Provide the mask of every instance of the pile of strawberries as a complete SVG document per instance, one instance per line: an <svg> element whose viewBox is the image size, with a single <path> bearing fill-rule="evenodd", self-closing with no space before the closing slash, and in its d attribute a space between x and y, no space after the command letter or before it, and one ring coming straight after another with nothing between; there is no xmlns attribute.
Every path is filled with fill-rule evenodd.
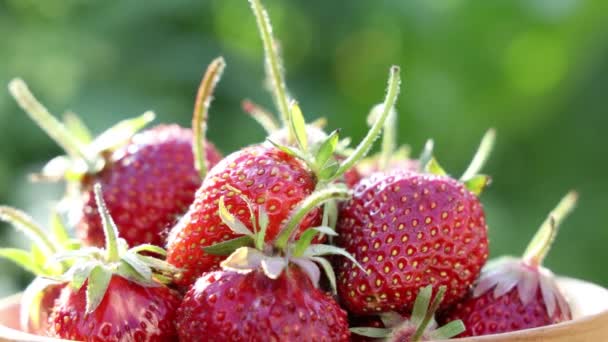
<svg viewBox="0 0 608 342"><path fill-rule="evenodd" d="M468 169L457 180L446 173L433 156L433 143L429 141L419 158L410 158L407 148L396 149L395 108L400 82L399 67L391 67L385 100L370 111L368 134L354 147L336 131L325 133L320 121L307 125L299 106L287 92L281 62L266 11L258 0L250 0L264 44L267 74L280 119L248 100L243 108L268 131L268 139L223 157L205 137L206 123L213 92L226 65L221 57L212 62L204 75L196 99L191 129L169 124L140 131L155 117L150 113L118 123L94 139L76 115L59 122L32 95L23 81L16 79L9 84L10 93L29 116L67 152L50 161L36 179L66 181L66 195L52 214L50 230L45 231L22 211L0 206L0 218L13 224L33 240L31 251L7 248L0 249L0 255L21 265L37 276L24 292L21 319L24 329L37 334L75 340L100 341L296 341L415 341L492 334L542 326L571 319L568 302L557 286L551 272L541 266L560 223L575 205L576 193L569 193L546 218L522 258L505 257L486 264L489 251L485 213L479 196L491 179L479 173L492 147L495 131L488 130ZM382 132L382 151L376 156L366 156Z"/></svg>

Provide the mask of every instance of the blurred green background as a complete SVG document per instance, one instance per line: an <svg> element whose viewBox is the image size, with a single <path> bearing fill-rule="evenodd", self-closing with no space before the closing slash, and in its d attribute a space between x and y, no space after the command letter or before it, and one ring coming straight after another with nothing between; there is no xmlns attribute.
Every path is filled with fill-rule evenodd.
<svg viewBox="0 0 608 342"><path fill-rule="evenodd" d="M484 131L491 126L498 130L498 145L486 169L495 181L483 196L490 228L492 256L521 252L547 213L571 187L582 194L577 211L565 223L546 264L557 273L587 279L608 286L608 251L607 196L608 96L608 2L601 0L464 1L460 0L375 1L266 0L286 61L288 86L300 102L307 118L328 117L330 128L340 127L357 142L366 130L365 115L373 104L382 101L389 65L402 65L403 89L398 103L400 143L408 143L418 152L429 136L436 140L436 153L445 168L457 175L464 170ZM184 1L74 1L0 0L0 84L6 85L13 76L23 77L38 97L58 116L68 109L78 112L96 133L123 118L154 109L160 121L189 125L196 88L208 62L222 54L228 65L212 106L209 136L225 153L265 138L262 130L241 111L241 99L250 98L271 108L271 100L263 85L262 46L246 0ZM53 200L59 196L62 186L28 183L27 174L61 151L29 120L4 90L0 92L0 202L27 210L44 223ZM8 262L0 261L0 297L18 291L31 278ZM1 246L24 245L23 238L6 225L0 227Z"/></svg>

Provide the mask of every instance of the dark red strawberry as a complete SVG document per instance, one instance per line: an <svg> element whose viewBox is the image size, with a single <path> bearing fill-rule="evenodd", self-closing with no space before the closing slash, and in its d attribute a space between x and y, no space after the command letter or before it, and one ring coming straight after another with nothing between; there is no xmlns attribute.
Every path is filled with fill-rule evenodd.
<svg viewBox="0 0 608 342"><path fill-rule="evenodd" d="M178 341L174 323L176 311L181 301L179 293L163 285L169 281L176 270L163 260L142 254L143 252L163 255L164 250L151 244L141 245L128 249L125 241L118 236L118 231L103 201L101 187L97 184L95 188L95 195L102 219L106 242L105 250L93 246L57 255L55 260L62 262L73 261L73 265L59 280L68 282L57 299L51 313L47 332L49 336L72 340L95 341Z"/></svg>
<svg viewBox="0 0 608 342"><path fill-rule="evenodd" d="M199 173L194 166L192 147L192 130L182 128L176 125L162 125L134 135L129 143L112 153L108 158L105 168L93 176L86 178L83 185L83 203L82 216L77 226L77 235L88 245L101 246L104 242L104 235L96 205L92 184L98 182L104 187L104 198L111 214L119 227L123 227L120 233L131 246L146 243L162 246L169 230L181 214L185 213L194 198L194 194L201 184ZM210 165L214 165L222 158L212 144L207 144L207 157Z"/></svg>
<svg viewBox="0 0 608 342"><path fill-rule="evenodd" d="M348 325L345 311L341 309L332 297L316 288L306 274L296 266L290 266L276 279L271 279L259 269L243 274L232 271L219 271L207 273L198 280L187 293L178 311L176 324L180 339L186 341L338 341L349 341Z"/></svg>
<svg viewBox="0 0 608 342"><path fill-rule="evenodd" d="M55 211L52 216L50 234L25 213L10 207L0 206L0 220L11 223L16 229L22 231L32 242L31 251L12 248L0 248L0 257L9 259L34 274L36 278L27 286L21 298L20 322L23 330L34 333L43 333L47 327L48 318L55 300L58 296L64 284L48 278L61 275L70 266L66 263L52 262L52 257L57 253L77 249L80 245L69 239L66 228Z"/></svg>
<svg viewBox="0 0 608 342"><path fill-rule="evenodd" d="M269 218L266 240L270 241L276 237L282 225L296 206L314 191L317 181L314 175L302 161L274 147L253 146L231 154L212 169L196 194L196 199L186 214L173 229L168 240L168 261L184 271L182 279L177 280L178 284L189 285L204 272L216 269L223 258L206 253L202 248L239 236L223 223L218 213L220 198L224 197L226 207L251 230L255 230L251 223L249 206L243 198L264 208ZM314 210L299 223L300 231L319 225L321 221L321 210ZM258 215L259 211L254 211L254 215Z"/></svg>
<svg viewBox="0 0 608 342"><path fill-rule="evenodd" d="M556 283L552 273L541 265L556 235L559 224L575 205L577 194L571 191L550 214L529 245L522 259L510 257L504 257L488 264L485 268L475 288L468 298L458 303L443 315L443 320L462 319L468 329L459 336L476 336L501 333L544 326L572 319L568 303Z"/></svg>
<svg viewBox="0 0 608 342"><path fill-rule="evenodd" d="M102 246L104 242L101 224L97 213L91 184L100 182L106 190L104 195L111 213L122 229L121 233L129 244L151 243L160 246L164 245L167 231L186 210L194 198L194 194L204 176L206 166L213 166L221 157L213 145L204 141L204 129L195 126L195 135L191 130L172 125L162 125L138 134L134 133L155 118L150 111L138 118L121 122L92 140L86 128L73 116L64 124L55 119L31 94L22 80L16 79L9 86L11 92L23 109L66 151L67 156L57 157L43 169L42 179L68 180L71 201L66 204L73 218L79 221L77 225L77 234L87 245ZM215 79L223 66L223 60L210 66L209 76L203 80L195 109L195 117L201 112L206 111L210 96L208 83L203 82L209 78ZM195 164L193 153L200 149L202 144L206 163Z"/></svg>
<svg viewBox="0 0 608 342"><path fill-rule="evenodd" d="M377 173L360 181L355 187L352 199L342 204L339 212L337 245L344 248L362 264L367 273L358 270L346 259L338 265L338 284L341 301L348 310L356 314L370 314L391 311L406 312L412 308L418 289L428 285L438 286L445 285L448 289L442 307L446 307L464 297L476 279L488 256L487 230L483 208L477 196L487 181L486 177L476 176L465 182L458 181L446 175L432 158L427 173L400 171ZM468 187L478 193L473 193Z"/></svg>
<svg viewBox="0 0 608 342"><path fill-rule="evenodd" d="M350 329L357 341L378 341L380 340L394 342L406 342L440 340L448 339L459 334L466 329L461 321L453 321L439 328L435 322L434 316L445 294L446 286L441 286L432 300L432 286L428 285L419 291L411 314L406 317L400 315L394 312L385 313L380 316L369 316L359 318L364 324Z"/></svg>

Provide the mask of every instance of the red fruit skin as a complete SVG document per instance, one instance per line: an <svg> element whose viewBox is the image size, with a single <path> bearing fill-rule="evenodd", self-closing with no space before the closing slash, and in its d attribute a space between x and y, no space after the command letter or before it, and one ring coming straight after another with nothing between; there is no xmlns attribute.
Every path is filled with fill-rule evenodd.
<svg viewBox="0 0 608 342"><path fill-rule="evenodd" d="M314 176L301 161L273 147L252 146L229 155L210 171L203 184L196 194L194 202L186 214L172 230L167 245L167 261L184 270L181 278L176 279L176 284L189 286L201 275L205 272L218 269L219 264L225 257L206 254L202 248L239 236L223 224L218 214L218 201L223 195L226 208L252 231L250 212L245 201L226 186L227 185L237 189L253 203L256 217L258 213L257 205L263 205L269 217L266 237L266 241L272 241L292 211L299 203L313 192L317 181ZM303 219L298 228L300 232L320 224L321 220L321 210L315 209Z"/></svg>
<svg viewBox="0 0 608 342"><path fill-rule="evenodd" d="M358 168L354 167L345 172L343 176L344 178L344 182L348 187L352 189L363 177L357 169Z"/></svg>
<svg viewBox="0 0 608 342"><path fill-rule="evenodd" d="M190 288L178 310L176 325L181 341L261 341L349 341L350 334L346 314L330 295L317 289L310 280L299 268L290 267L274 281L258 270L245 274L228 271L218 271L205 274Z"/></svg>
<svg viewBox="0 0 608 342"><path fill-rule="evenodd" d="M64 288L56 302L49 320L48 336L83 341L101 341L105 342L132 341L178 341L174 323L176 312L181 300L179 294L175 291L163 286L155 287L145 287L129 281L119 276L113 275L106 293L98 308L90 314L85 314L87 281L78 291L73 291L68 285Z"/></svg>
<svg viewBox="0 0 608 342"><path fill-rule="evenodd" d="M194 199L194 195L201 183L200 177L194 166L192 147L192 131L175 125L161 125L152 129L136 134L128 144L112 153L108 160L109 164L99 173L88 178L84 181L83 206L81 216L76 228L77 236L87 245L103 247L105 239L93 192L93 185L98 182L102 185L104 199L110 212L118 227L120 235L131 246L147 243L164 246L168 231L180 216L183 215ZM207 143L206 148L208 162L212 167L222 158L212 144Z"/></svg>
<svg viewBox="0 0 608 342"><path fill-rule="evenodd" d="M42 334L47 331L48 327L48 321L56 300L59 296L64 286L63 284L58 284L56 285L50 285L45 288L42 292L42 296L40 300L40 309L39 316L37 319L39 323L37 324L31 319L33 315L29 314L30 320L28 321L27 330L28 332L36 334Z"/></svg>
<svg viewBox="0 0 608 342"><path fill-rule="evenodd" d="M440 322L449 322L454 320L461 319L467 329L457 337L489 335L533 328L558 323L572 319L570 314L561 312L559 305L556 305L556 309L552 316L548 315L539 286L535 297L525 306L521 301L516 286L511 291L498 298L494 298L493 291L489 291L477 298L470 296L455 305L439 317Z"/></svg>
<svg viewBox="0 0 608 342"><path fill-rule="evenodd" d="M370 274L365 274L345 258L337 265L338 291L342 303L351 312L357 314L369 314L392 311L408 314L421 287L431 284L435 287L446 285L448 289L441 307L445 308L464 297L477 277L488 256L487 230L483 208L476 196L470 192L459 182L446 176L395 171L390 173L377 173L361 181L355 188L353 198L341 206L337 226L338 237L337 244L352 254Z"/></svg>

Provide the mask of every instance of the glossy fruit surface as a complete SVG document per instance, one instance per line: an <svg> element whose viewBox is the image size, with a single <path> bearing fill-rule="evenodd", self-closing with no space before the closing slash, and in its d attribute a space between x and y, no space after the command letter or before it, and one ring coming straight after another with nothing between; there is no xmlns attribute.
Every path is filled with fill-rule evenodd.
<svg viewBox="0 0 608 342"><path fill-rule="evenodd" d="M263 206L268 215L269 219L265 240L270 242L274 239L294 208L315 190L316 180L313 175L301 161L273 147L253 146L231 154L210 171L203 184L196 194L196 199L186 214L179 222L169 236L167 249L168 253L167 260L174 265L184 270L182 278L177 281L180 285L190 285L204 272L216 269L223 257L207 254L202 248L239 236L223 223L218 215L220 198L224 197L225 207L252 231L250 208L242 197L251 202L255 217L258 216L258 206ZM303 219L299 226L299 231L319 225L322 211L316 209Z"/></svg>
<svg viewBox="0 0 608 342"><path fill-rule="evenodd" d="M201 277L187 293L178 311L177 328L181 340L187 341L349 341L350 334L345 311L341 309L331 296L314 287L307 275L295 267L290 267L274 281L257 269L247 274L225 271L210 272Z"/></svg>
<svg viewBox="0 0 608 342"><path fill-rule="evenodd" d="M108 157L109 163L99 174L85 178L84 187L82 215L77 226L77 236L89 245L104 246L104 236L92 188L93 183L98 182L103 186L105 201L111 214L120 230L120 235L132 246L147 243L163 246L169 230L176 221L187 209L194 199L194 194L202 182L194 166L192 150L192 131L175 125L162 125L135 135L128 144L114 152ZM221 157L212 144L207 143L207 159L210 165L215 165Z"/></svg>
<svg viewBox="0 0 608 342"><path fill-rule="evenodd" d="M411 309L419 289L430 284L434 286L446 285L447 291L442 305L443 309L465 296L478 275L488 256L487 230L483 208L477 197L466 189L461 183L449 177L399 171L388 173L377 173L363 180L355 187L353 198L341 206L337 228L339 245L355 256L369 274L366 274L344 259L338 265L338 289L342 303L352 312L358 314L370 314L377 312L397 311L404 313Z"/></svg>

